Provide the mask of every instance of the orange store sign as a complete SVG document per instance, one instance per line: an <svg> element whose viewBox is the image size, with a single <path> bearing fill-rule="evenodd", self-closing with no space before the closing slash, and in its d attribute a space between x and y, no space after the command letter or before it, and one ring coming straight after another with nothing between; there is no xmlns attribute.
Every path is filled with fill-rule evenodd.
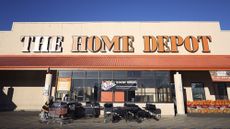
<svg viewBox="0 0 230 129"><path fill-rule="evenodd" d="M58 78L57 91L70 91L71 85L71 78Z"/></svg>
<svg viewBox="0 0 230 129"><path fill-rule="evenodd" d="M111 91L101 91L101 102L124 102L125 98L124 95L124 91L113 91L115 92Z"/></svg>
<svg viewBox="0 0 230 129"><path fill-rule="evenodd" d="M184 37L177 35L168 36L166 35L160 35L156 36L150 35L144 35L142 44L144 46L142 51L145 53L156 53L154 52L163 53L179 53L179 47L183 47L187 52L194 53L200 50L204 53L210 53L209 43L212 42L212 37L207 35L195 36L189 35ZM113 36L111 39L107 36L81 36L74 35L72 38L72 48L70 51L74 53L85 53L89 52L96 53L100 52L103 53L109 52L120 53L135 53L135 46L134 48L135 41L135 37L131 35L117 36ZM38 53L42 52L47 53L59 53L63 51L64 37L62 36L24 36L21 38L22 46L22 52L29 53L31 52Z"/></svg>
<svg viewBox="0 0 230 129"><path fill-rule="evenodd" d="M212 81L217 82L230 82L230 71L209 71L212 79Z"/></svg>

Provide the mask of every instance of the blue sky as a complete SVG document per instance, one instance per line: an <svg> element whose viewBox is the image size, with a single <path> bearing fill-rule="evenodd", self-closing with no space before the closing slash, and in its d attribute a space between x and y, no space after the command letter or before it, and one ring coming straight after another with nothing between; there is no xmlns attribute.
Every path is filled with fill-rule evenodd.
<svg viewBox="0 0 230 129"><path fill-rule="evenodd" d="M80 21L219 21L223 30L230 30L230 0L0 0L0 30L10 30L11 28L12 22L43 22Z"/></svg>

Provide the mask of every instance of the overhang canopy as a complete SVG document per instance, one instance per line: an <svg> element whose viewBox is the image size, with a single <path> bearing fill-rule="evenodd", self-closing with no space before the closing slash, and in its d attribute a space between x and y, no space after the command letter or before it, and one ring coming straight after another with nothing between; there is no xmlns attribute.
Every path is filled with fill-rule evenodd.
<svg viewBox="0 0 230 129"><path fill-rule="evenodd" d="M15 69L34 68L40 69L43 68L59 69L70 68L84 69L101 70L230 70L230 55L118 55L96 55L92 56L80 55L0 55L0 69L5 70Z"/></svg>

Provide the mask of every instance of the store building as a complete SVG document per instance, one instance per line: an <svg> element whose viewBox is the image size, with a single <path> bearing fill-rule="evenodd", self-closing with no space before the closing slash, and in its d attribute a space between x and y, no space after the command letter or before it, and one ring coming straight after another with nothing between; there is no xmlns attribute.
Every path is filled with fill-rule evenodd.
<svg viewBox="0 0 230 129"><path fill-rule="evenodd" d="M230 31L222 31L218 22L70 22L55 22L31 23L17 22L13 24L11 31L0 31L0 85L1 89L0 104L0 110L40 110L50 92L57 99L62 99L66 94L70 94L70 98L78 101L84 103L88 101L97 101L102 105L107 102L112 102L116 105L122 105L126 102L135 102L143 108L146 102L153 103L162 110L162 115L175 115L175 109L177 114L186 114L187 110L188 102L199 100L209 100L211 101L222 100L226 103L230 102Z"/></svg>

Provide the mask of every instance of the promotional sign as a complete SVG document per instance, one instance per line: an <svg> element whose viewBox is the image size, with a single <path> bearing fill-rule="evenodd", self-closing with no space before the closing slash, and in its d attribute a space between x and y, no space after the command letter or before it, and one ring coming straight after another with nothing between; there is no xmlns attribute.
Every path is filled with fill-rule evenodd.
<svg viewBox="0 0 230 129"><path fill-rule="evenodd" d="M124 102L125 100L125 96L124 91L116 91L114 94L114 101L117 102Z"/></svg>
<svg viewBox="0 0 230 129"><path fill-rule="evenodd" d="M129 80L125 81L115 81L116 86L116 90L136 90L137 88L137 81L135 80Z"/></svg>
<svg viewBox="0 0 230 129"><path fill-rule="evenodd" d="M71 78L58 78L57 92L58 91L70 91L71 85Z"/></svg>
<svg viewBox="0 0 230 129"><path fill-rule="evenodd" d="M209 71L213 82L230 82L230 71Z"/></svg>
<svg viewBox="0 0 230 129"><path fill-rule="evenodd" d="M102 91L101 94L101 102L112 102L113 100L113 92L109 91Z"/></svg>

